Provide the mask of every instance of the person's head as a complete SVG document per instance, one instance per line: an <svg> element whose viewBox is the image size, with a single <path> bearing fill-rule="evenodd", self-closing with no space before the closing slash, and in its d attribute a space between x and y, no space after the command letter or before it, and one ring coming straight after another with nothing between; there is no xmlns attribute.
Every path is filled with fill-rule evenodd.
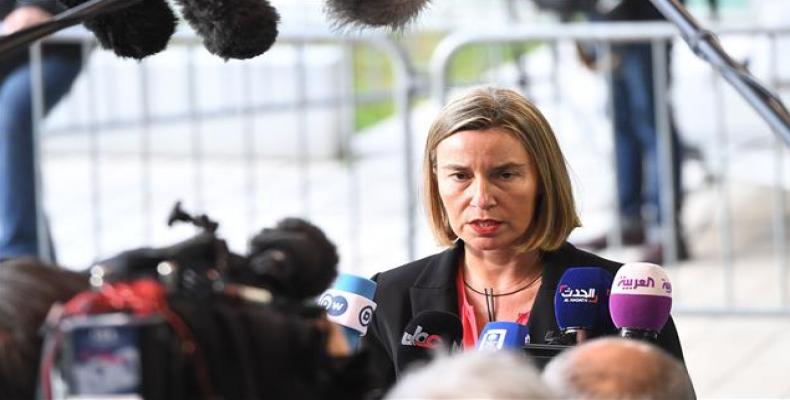
<svg viewBox="0 0 790 400"><path fill-rule="evenodd" d="M558 397L542 382L538 371L523 354L507 351L485 352L469 351L447 357L439 357L427 365L411 370L404 375L387 395L385 399L457 399L461 398L478 399L553 399Z"/></svg>
<svg viewBox="0 0 790 400"><path fill-rule="evenodd" d="M569 398L604 399L695 399L693 387L684 365L660 348L644 342L618 338L604 338L587 342L563 353L549 363L543 371L543 377L547 384L561 395Z"/></svg>
<svg viewBox="0 0 790 400"><path fill-rule="evenodd" d="M558 248L579 223L565 161L551 127L538 109L521 95L512 90L496 88L479 88L471 91L452 101L443 108L429 130L424 153L423 184L426 211L434 235L440 244L449 245L459 237L467 244L484 250L512 247L525 251L536 250L550 251Z"/></svg>
<svg viewBox="0 0 790 400"><path fill-rule="evenodd" d="M64 302L77 293L88 288L88 279L84 276L49 265L32 258L23 258L0 263L0 398L19 399L34 398L37 372L41 351L41 339L39 331L50 308L56 302Z"/></svg>

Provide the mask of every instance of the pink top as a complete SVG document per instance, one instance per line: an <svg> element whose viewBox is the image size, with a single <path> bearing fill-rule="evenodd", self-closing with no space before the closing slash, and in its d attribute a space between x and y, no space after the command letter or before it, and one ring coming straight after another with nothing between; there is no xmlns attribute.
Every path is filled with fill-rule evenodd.
<svg viewBox="0 0 790 400"><path fill-rule="evenodd" d="M478 340L479 333L477 329L477 324L474 307L467 300L464 282L463 267L459 265L459 270L456 281L456 287L458 295L458 306L460 317L462 323L463 335L462 342L464 350L474 349ZM515 322L519 324L526 325L529 319L530 311L518 314L518 318Z"/></svg>

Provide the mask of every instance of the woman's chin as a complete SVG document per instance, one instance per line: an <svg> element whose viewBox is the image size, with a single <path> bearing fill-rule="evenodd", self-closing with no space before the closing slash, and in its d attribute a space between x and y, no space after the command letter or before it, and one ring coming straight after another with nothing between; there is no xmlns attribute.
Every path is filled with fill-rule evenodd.
<svg viewBox="0 0 790 400"><path fill-rule="evenodd" d="M499 237L484 237L476 236L478 237L463 238L466 247L478 251L491 251L502 250L510 248L512 243Z"/></svg>

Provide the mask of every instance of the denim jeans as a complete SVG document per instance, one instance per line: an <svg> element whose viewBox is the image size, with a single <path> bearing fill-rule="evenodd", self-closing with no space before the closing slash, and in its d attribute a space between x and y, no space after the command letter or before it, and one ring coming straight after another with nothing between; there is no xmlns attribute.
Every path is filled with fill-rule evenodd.
<svg viewBox="0 0 790 400"><path fill-rule="evenodd" d="M619 212L625 221L641 220L646 213L650 217L653 227L660 226L662 219L659 197L660 193L661 174L667 172L660 169L658 151L658 135L655 116L653 81L653 61L651 44L639 44L618 45L613 49L617 62L613 76L613 103L615 135L615 146ZM675 209L679 214L682 200L680 176L681 151L678 136L674 124L670 120L670 128L673 146L672 173L674 177L675 196L673 200Z"/></svg>
<svg viewBox="0 0 790 400"><path fill-rule="evenodd" d="M0 77L0 259L29 255L39 255L37 227L32 128L31 69L27 62L7 70ZM45 110L48 111L67 93L80 70L81 59L72 55L53 53L44 53L42 69L44 80L45 102Z"/></svg>

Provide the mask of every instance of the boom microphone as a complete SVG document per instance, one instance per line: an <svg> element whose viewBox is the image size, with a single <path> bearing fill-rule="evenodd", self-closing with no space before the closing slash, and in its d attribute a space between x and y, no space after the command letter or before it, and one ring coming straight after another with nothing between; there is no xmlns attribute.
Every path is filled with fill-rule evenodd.
<svg viewBox="0 0 790 400"><path fill-rule="evenodd" d="M351 349L356 349L361 336L365 335L373 314L376 308L376 304L373 300L377 285L375 281L348 274L340 274L331 288L325 291L318 299L318 304L326 308L328 319L332 322L341 325L348 344Z"/></svg>
<svg viewBox="0 0 790 400"><path fill-rule="evenodd" d="M155 54L165 49L176 28L176 17L171 9L164 0L143 0L138 3L122 10L90 18L85 20L84 26L94 34L103 48L112 50L118 56L139 59ZM87 2L86 0L59 0L65 7L72 8ZM108 0L108 5L116 1Z"/></svg>
<svg viewBox="0 0 790 400"><path fill-rule="evenodd" d="M654 341L660 331L666 323L670 315L672 300L672 285L664 269L655 264L639 262L641 263L629 263L622 266L615 276L611 292L610 303L611 315L615 326L620 329L620 336Z"/></svg>
<svg viewBox="0 0 790 400"><path fill-rule="evenodd" d="M459 347L463 335L463 331L460 319L455 315L447 312L432 310L425 310L414 317L405 328L396 356L396 362L401 372L410 364L421 361L429 361L436 352L449 352Z"/></svg>
<svg viewBox="0 0 790 400"><path fill-rule="evenodd" d="M180 4L184 18L189 24L203 39L204 46L209 52L225 59L245 59L257 56L268 50L274 43L278 34L277 24L280 18L276 9L269 4L267 0L175 0Z"/></svg>
<svg viewBox="0 0 790 400"><path fill-rule="evenodd" d="M480 335L477 346L477 350L482 351L494 351L506 349L517 350L522 350L524 346L528 341L529 335L529 331L527 326L513 322L503 321L494 321L486 324Z"/></svg>
<svg viewBox="0 0 790 400"><path fill-rule="evenodd" d="M577 267L566 270L559 281L554 300L556 321L558 326L565 335L563 339L570 342L562 344L578 343L586 340L588 333L592 331L602 330L609 319L607 308L610 288L612 284L612 275L607 271L598 267Z"/></svg>
<svg viewBox="0 0 790 400"><path fill-rule="evenodd" d="M367 26L380 27L385 26L394 29L400 29L416 18L419 13L427 6L430 0L327 0L326 8L329 18L334 20L339 27L350 26Z"/></svg>

